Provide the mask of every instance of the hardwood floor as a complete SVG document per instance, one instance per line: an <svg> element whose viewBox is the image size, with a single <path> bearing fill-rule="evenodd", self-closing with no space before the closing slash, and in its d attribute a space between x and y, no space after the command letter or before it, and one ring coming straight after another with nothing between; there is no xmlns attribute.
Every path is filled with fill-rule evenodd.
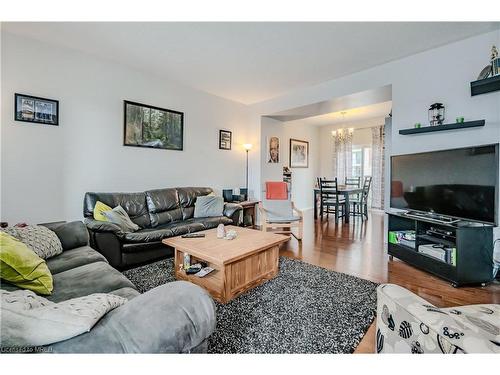
<svg viewBox="0 0 500 375"><path fill-rule="evenodd" d="M329 220L313 220L312 210L304 212L304 231L302 243L293 238L281 247L280 254L339 272L342 272L379 283L392 283L400 285L414 292L438 307L444 307L483 303L500 303L500 284L498 280L485 287L469 287L453 288L451 284L428 273L419 270L397 259L390 262L384 244L383 213L375 212L371 213L368 221L363 222L359 219L354 219L348 224L335 224L332 215ZM374 353L375 347L375 323L373 323L357 349L355 353Z"/></svg>

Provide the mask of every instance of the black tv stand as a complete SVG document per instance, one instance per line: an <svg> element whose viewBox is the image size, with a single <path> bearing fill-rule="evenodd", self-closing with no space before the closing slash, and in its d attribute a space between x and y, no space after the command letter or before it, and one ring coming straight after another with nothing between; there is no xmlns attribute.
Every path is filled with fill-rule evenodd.
<svg viewBox="0 0 500 375"><path fill-rule="evenodd" d="M408 211L403 213L405 216L417 218L422 218L445 224L451 224L459 222L461 220L450 217L436 214L432 213L424 213L416 211Z"/></svg>
<svg viewBox="0 0 500 375"><path fill-rule="evenodd" d="M388 217L388 253L391 259L395 257L420 269L431 273L450 282L454 287L478 284L484 286L493 280L493 226L481 223L457 220L450 222L444 222L433 216L419 215L414 215L403 212L389 212ZM438 249L438 253L448 255L442 259L425 251L425 246ZM394 238L408 231L415 236L409 235L410 240L403 238L394 243Z"/></svg>

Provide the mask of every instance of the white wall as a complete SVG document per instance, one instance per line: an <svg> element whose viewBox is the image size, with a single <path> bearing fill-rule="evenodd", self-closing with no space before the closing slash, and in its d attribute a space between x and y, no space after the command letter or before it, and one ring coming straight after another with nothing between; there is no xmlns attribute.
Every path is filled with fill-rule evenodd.
<svg viewBox="0 0 500 375"><path fill-rule="evenodd" d="M292 168L292 199L299 209L309 209L313 207L313 194L312 190L319 172L320 143L319 138L319 128L301 123L297 121L289 123L279 121L265 117L262 117L261 146L261 154L262 166L261 171L262 191L266 190L264 186L266 181L282 181L283 166L289 166L289 143L291 138L307 141L309 142L309 168ZM272 136L278 136L280 139L280 163L267 163L268 159L267 151L267 139Z"/></svg>
<svg viewBox="0 0 500 375"><path fill-rule="evenodd" d="M74 51L56 47L2 32L1 79L2 108L1 121L1 165L2 173L1 220L14 223L20 221L34 222L81 219L83 196L86 191L142 191L153 188L181 186L210 186L220 190L225 187L243 187L245 183L245 153L240 144L256 141L251 128L248 107L152 76ZM157 150L123 146L123 100L130 100L184 112L184 151ZM14 121L14 96L16 92L60 100L60 126L45 126ZM223 151L218 149L218 129L233 130L233 151Z"/></svg>

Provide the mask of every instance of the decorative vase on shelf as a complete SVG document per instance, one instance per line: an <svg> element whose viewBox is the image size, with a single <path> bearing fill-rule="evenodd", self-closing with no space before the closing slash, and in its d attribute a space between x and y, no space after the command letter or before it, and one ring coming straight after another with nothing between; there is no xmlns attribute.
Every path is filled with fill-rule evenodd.
<svg viewBox="0 0 500 375"><path fill-rule="evenodd" d="M500 75L500 59L498 51L496 47L497 46L493 46L491 52L491 62L492 76L495 76Z"/></svg>

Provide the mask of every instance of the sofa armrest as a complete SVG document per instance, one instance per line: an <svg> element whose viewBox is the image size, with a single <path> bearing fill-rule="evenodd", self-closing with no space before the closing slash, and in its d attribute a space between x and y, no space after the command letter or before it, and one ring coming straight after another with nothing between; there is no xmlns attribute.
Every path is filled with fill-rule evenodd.
<svg viewBox="0 0 500 375"><path fill-rule="evenodd" d="M123 230L117 225L113 223L105 221L100 221L88 218L84 218L84 222L87 227L89 231L104 233L114 233L117 237L122 238L124 234Z"/></svg>
<svg viewBox="0 0 500 375"><path fill-rule="evenodd" d="M404 288L393 284L382 284L377 289L377 323L376 344L377 352L390 353L478 353L497 352L498 348L486 337L477 331L463 324L458 324L451 313L434 306L425 300Z"/></svg>
<svg viewBox="0 0 500 375"><path fill-rule="evenodd" d="M90 332L50 346L54 353L188 353L198 350L215 329L215 306L212 299L205 290L189 282L179 281L165 284L133 298L121 306L110 312L94 326Z"/></svg>
<svg viewBox="0 0 500 375"><path fill-rule="evenodd" d="M240 204L227 202L224 205L223 215L227 217L232 219L234 225L238 225L240 220L240 213L243 209L243 208Z"/></svg>

